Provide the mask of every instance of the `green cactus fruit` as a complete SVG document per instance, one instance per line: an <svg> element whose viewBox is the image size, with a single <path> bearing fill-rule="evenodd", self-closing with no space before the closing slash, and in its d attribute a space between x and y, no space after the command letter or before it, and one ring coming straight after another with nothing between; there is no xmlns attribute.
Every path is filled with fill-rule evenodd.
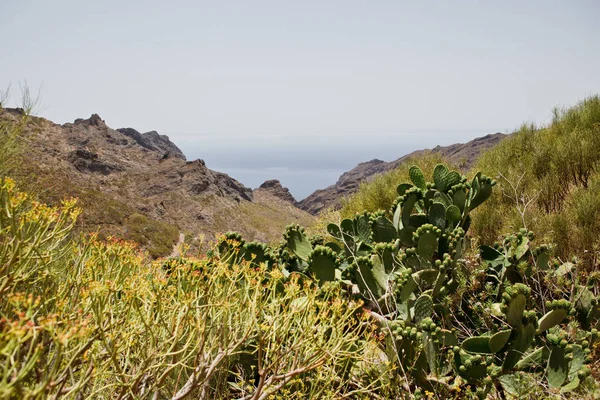
<svg viewBox="0 0 600 400"><path fill-rule="evenodd" d="M461 220L461 212L459 208L455 205L451 205L446 208L446 216L445 214L446 219L450 222L455 223Z"/></svg>
<svg viewBox="0 0 600 400"><path fill-rule="evenodd" d="M539 321L539 326L536 334L539 334L561 323L565 319L568 314L568 310L563 308L558 308L560 309L555 309L550 311L543 316Z"/></svg>
<svg viewBox="0 0 600 400"><path fill-rule="evenodd" d="M426 318L430 318L433 313L433 301L431 297L427 295L422 295L415 301L414 308L414 314L415 322L419 323Z"/></svg>
<svg viewBox="0 0 600 400"><path fill-rule="evenodd" d="M339 265L339 263L334 252L326 246L317 246L310 254L308 261L309 265L305 272L309 275L314 275L315 278L320 284L328 281L334 281L336 278L336 269Z"/></svg>
<svg viewBox="0 0 600 400"><path fill-rule="evenodd" d="M433 175L433 179L437 189L443 191L445 190L445 183L446 183L444 179L448 173L448 171L447 167L441 164L438 164L434 169Z"/></svg>
<svg viewBox="0 0 600 400"><path fill-rule="evenodd" d="M397 190L398 196L402 196L405 195L406 191L407 191L413 187L413 185L406 183L401 183L397 188Z"/></svg>
<svg viewBox="0 0 600 400"><path fill-rule="evenodd" d="M477 336L475 337L471 337L462 342L462 347L466 352L474 353L491 354L493 353L490 348L490 336Z"/></svg>
<svg viewBox="0 0 600 400"><path fill-rule="evenodd" d="M446 225L446 212L445 208L443 204L434 202L429 208L428 216L429 218L429 222L440 229L444 229Z"/></svg>
<svg viewBox="0 0 600 400"><path fill-rule="evenodd" d="M490 337L490 341L489 345L491 353L497 353L503 349L508 342L512 333L512 329L505 329L507 330L502 330L496 333Z"/></svg>
<svg viewBox="0 0 600 400"><path fill-rule="evenodd" d="M547 379L550 386L556 388L562 386L565 381L566 381L568 373L567 364L564 353L564 349L559 346L553 346L550 351L550 355L546 369Z"/></svg>
<svg viewBox="0 0 600 400"><path fill-rule="evenodd" d="M426 181L422 172L420 168L414 165L409 168L409 173L410 179L415 186L421 189L426 189Z"/></svg>
<svg viewBox="0 0 600 400"><path fill-rule="evenodd" d="M373 236L373 241L380 243L388 243L392 242L396 240L398 236L396 229L394 227L393 223L383 216L379 216L371 220L371 225Z"/></svg>
<svg viewBox="0 0 600 400"><path fill-rule="evenodd" d="M307 261L313 249L309 241L304 232L304 230L297 225L292 225L294 226L289 226L286 230L286 235L287 247L290 252L303 261Z"/></svg>

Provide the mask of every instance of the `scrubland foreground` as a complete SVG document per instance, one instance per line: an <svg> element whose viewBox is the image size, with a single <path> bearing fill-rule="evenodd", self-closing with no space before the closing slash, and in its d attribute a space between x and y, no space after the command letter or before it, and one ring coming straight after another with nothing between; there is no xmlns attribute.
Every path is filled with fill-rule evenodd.
<svg viewBox="0 0 600 400"><path fill-rule="evenodd" d="M0 188L0 397L17 399L54 398L240 399L373 398L389 399L456 398L598 398L599 337L597 328L600 315L595 266L589 259L560 259L556 247L539 240L525 227L487 243L467 235L503 183L478 172L468 177L439 163L424 174L416 165L406 169L410 182L392 186L396 199L382 211L366 211L325 226L322 235L309 236L298 225L288 226L279 247L246 241L237 233L222 234L213 248L200 258L182 257L154 262L131 244L116 239L104 241L71 233L79 212L73 199L57 207L45 206L21 191L12 179L3 177Z"/></svg>

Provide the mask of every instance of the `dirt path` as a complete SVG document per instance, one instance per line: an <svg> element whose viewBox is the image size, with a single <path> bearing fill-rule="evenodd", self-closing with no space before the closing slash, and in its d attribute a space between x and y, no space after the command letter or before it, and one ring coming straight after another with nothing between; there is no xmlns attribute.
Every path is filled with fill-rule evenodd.
<svg viewBox="0 0 600 400"><path fill-rule="evenodd" d="M180 256L180 250L181 246L184 242L185 238L185 235L182 233L180 233L178 242L174 245L173 250L169 257L170 258L175 258Z"/></svg>

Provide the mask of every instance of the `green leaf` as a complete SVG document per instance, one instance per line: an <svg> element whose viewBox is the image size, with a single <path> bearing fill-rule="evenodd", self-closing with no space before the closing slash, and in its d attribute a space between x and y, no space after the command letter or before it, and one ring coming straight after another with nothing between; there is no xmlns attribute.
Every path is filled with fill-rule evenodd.
<svg viewBox="0 0 600 400"><path fill-rule="evenodd" d="M430 223L439 228L444 230L446 223L446 213L444 205L440 203L433 203L429 208L429 219Z"/></svg>
<svg viewBox="0 0 600 400"><path fill-rule="evenodd" d="M357 236L358 240L364 243L371 243L371 228L368 216L366 215L360 215L355 218L355 223Z"/></svg>
<svg viewBox="0 0 600 400"><path fill-rule="evenodd" d="M467 198L466 191L464 190L459 190L453 194L453 204L460 208L461 213L464 211L466 203Z"/></svg>
<svg viewBox="0 0 600 400"><path fill-rule="evenodd" d="M392 222L383 216L380 216L373 220L372 224L373 240L378 243L389 243L395 241L397 238L397 232Z"/></svg>
<svg viewBox="0 0 600 400"><path fill-rule="evenodd" d="M448 174L448 170L447 167L441 164L438 164L434 169L433 176L434 182L438 190L445 190L444 187L445 182L444 181L444 177Z"/></svg>
<svg viewBox="0 0 600 400"><path fill-rule="evenodd" d="M546 361L549 353L546 347L540 347L528 353L516 364L516 368L521 369L527 369L533 367L539 366L540 367L545 364L545 359Z"/></svg>
<svg viewBox="0 0 600 400"><path fill-rule="evenodd" d="M536 333L539 334L559 324L567 317L568 311L564 309L556 309L550 311L543 316L539 321L539 325L538 329Z"/></svg>
<svg viewBox="0 0 600 400"><path fill-rule="evenodd" d="M575 378L565 386L561 387L560 392L561 393L567 393L572 391L578 388L580 384L580 381L578 377L576 375Z"/></svg>
<svg viewBox="0 0 600 400"><path fill-rule="evenodd" d="M568 376L568 379L571 380L577 379L578 372L584 364L585 359L585 355L582 346L578 344L574 344L572 347L572 355L573 357L570 364Z"/></svg>
<svg viewBox="0 0 600 400"><path fill-rule="evenodd" d="M337 239L341 239L342 237L341 231L338 225L331 223L327 225L327 230L329 234L333 237Z"/></svg>
<svg viewBox="0 0 600 400"><path fill-rule="evenodd" d="M402 245L406 247L414 247L413 234L416 230L414 227L411 226L407 226L405 227L399 231L399 238Z"/></svg>
<svg viewBox="0 0 600 400"><path fill-rule="evenodd" d="M397 192L399 196L403 196L406 192L408 190L413 187L413 185L406 183L401 183L397 188Z"/></svg>
<svg viewBox="0 0 600 400"><path fill-rule="evenodd" d="M525 326L524 326L516 331L517 333L515 338L510 345L502 366L503 371L509 371L516 365L532 343L535 333L535 326L531 323Z"/></svg>
<svg viewBox="0 0 600 400"><path fill-rule="evenodd" d="M304 233L298 230L294 229L288 232L287 245L290 251L294 253L297 257L304 261L307 261L309 256L312 251L312 246L310 242Z"/></svg>
<svg viewBox="0 0 600 400"><path fill-rule="evenodd" d="M317 281L321 283L335 280L336 260L335 255L326 250L327 248L323 246L317 246L310 256L311 261L307 271L308 274L314 274Z"/></svg>
<svg viewBox="0 0 600 400"><path fill-rule="evenodd" d="M471 201L469 207L470 205L470 210L472 210L479 206L481 204L491 196L492 192L492 187L490 184L486 183L480 183L479 189L476 194L476 195Z"/></svg>
<svg viewBox="0 0 600 400"><path fill-rule="evenodd" d="M565 381L567 377L567 364L564 355L564 351L562 347L558 346L553 346L551 350L546 372L547 372L547 380L551 387L558 387L562 386Z"/></svg>
<svg viewBox="0 0 600 400"><path fill-rule="evenodd" d="M402 222L403 226L407 226L409 225L409 221L410 215L411 215L415 204L417 200L417 195L413 193L406 198L402 204Z"/></svg>
<svg viewBox="0 0 600 400"><path fill-rule="evenodd" d="M414 185L421 189L425 189L426 187L426 182L423 174L420 168L414 165L409 168L409 174L410 178Z"/></svg>
<svg viewBox="0 0 600 400"><path fill-rule="evenodd" d="M506 314L506 318L508 323L514 328L518 328L522 325L522 321L523 313L525 309L527 301L526 297L521 293L519 293L513 297L508 305L508 310Z"/></svg>
<svg viewBox="0 0 600 400"><path fill-rule="evenodd" d="M416 301L414 305L414 312L415 322L418 323L424 319L432 316L433 312L433 301L430 296L426 295L421 295Z"/></svg>
<svg viewBox="0 0 600 400"><path fill-rule="evenodd" d="M490 336L478 336L474 337L471 337L462 342L462 347L465 351L473 353L491 354L493 353L490 348Z"/></svg>
<svg viewBox="0 0 600 400"><path fill-rule="evenodd" d="M512 329L506 329L508 330L503 330L496 333L490 337L489 347L492 353L496 353L503 349L509 340L512 333Z"/></svg>
<svg viewBox="0 0 600 400"><path fill-rule="evenodd" d="M457 222L461 220L461 212L459 208L455 205L450 205L446 210L446 219L451 222Z"/></svg>
<svg viewBox="0 0 600 400"><path fill-rule="evenodd" d="M419 238L417 250L420 257L427 260L431 260L434 254L437 249L438 241L437 236L431 232L427 232L420 235Z"/></svg>
<svg viewBox="0 0 600 400"><path fill-rule="evenodd" d="M412 214L409 218L409 225L415 228L418 228L423 225L429 222L427 215L423 214Z"/></svg>

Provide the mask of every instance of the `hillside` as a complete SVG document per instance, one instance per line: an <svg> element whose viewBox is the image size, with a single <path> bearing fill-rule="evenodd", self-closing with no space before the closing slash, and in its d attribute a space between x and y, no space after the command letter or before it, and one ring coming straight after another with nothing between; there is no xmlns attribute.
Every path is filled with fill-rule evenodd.
<svg viewBox="0 0 600 400"><path fill-rule="evenodd" d="M358 164L355 168L342 174L336 183L325 188L316 191L297 203L298 207L314 215L318 214L321 210L331 207L338 207L342 199L354 193L358 190L360 183L382 173L396 168L406 159L429 152L438 153L449 161L468 169L483 151L494 146L508 135L496 133L474 139L466 143L453 144L448 146L438 146L432 149L424 150L418 150L403 156L396 160L389 162L376 159Z"/></svg>
<svg viewBox="0 0 600 400"><path fill-rule="evenodd" d="M99 231L102 236L115 235L138 242L150 250L154 256L169 254L174 243L178 241L180 231L191 241L200 234L207 240L213 239L215 234L233 230L239 231L251 240L271 241L279 238L284 226L290 223L310 224L312 217L268 191L262 191L256 197L251 189L225 174L209 169L202 160L187 161L181 150L166 136L153 131L143 134L132 128L112 129L96 113L87 119L80 119L61 125L42 118L31 117L24 130L25 147L22 174L42 200L57 203L65 197L78 197L85 212L78 227L85 232ZM0 110L0 120L17 122L21 113L17 108Z"/></svg>

